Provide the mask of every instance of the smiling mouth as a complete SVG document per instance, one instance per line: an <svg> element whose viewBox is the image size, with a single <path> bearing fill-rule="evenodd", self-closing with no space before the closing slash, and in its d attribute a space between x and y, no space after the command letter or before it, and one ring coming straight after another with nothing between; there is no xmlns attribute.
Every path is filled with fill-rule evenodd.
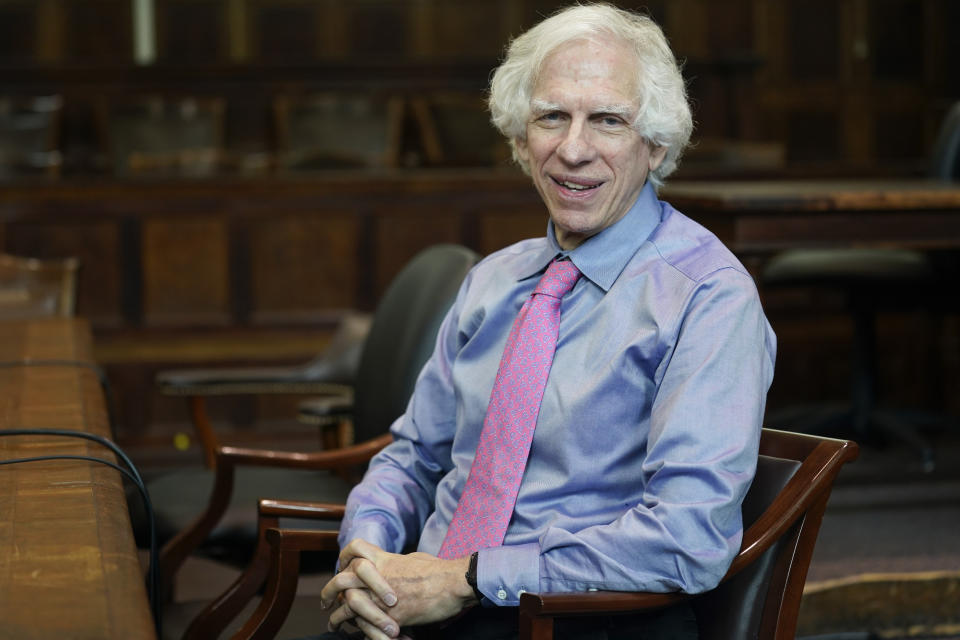
<svg viewBox="0 0 960 640"><path fill-rule="evenodd" d="M559 179L551 177L554 182L560 186L573 191L581 192L595 189L604 184L604 182L600 182L593 184L582 184Z"/></svg>

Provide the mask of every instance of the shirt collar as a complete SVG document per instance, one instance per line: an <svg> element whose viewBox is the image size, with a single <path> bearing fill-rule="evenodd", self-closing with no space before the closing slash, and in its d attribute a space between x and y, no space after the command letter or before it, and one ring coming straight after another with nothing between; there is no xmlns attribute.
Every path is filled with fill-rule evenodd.
<svg viewBox="0 0 960 640"><path fill-rule="evenodd" d="M651 183L647 181L633 205L620 220L585 241L571 251L563 250L555 239L553 221L548 221L547 244L538 252L530 256L530 261L518 272L518 281L541 273L552 260L559 256L568 256L574 263L583 275L605 291L609 290L636 251L650 236L661 221L661 207Z"/></svg>

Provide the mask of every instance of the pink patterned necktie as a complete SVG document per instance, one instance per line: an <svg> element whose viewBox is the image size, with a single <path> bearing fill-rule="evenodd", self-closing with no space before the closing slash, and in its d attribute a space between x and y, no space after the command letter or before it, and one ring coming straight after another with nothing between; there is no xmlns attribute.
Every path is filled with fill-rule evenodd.
<svg viewBox="0 0 960 640"><path fill-rule="evenodd" d="M558 337L561 298L572 289L581 275L571 260L552 262L514 322L501 359L484 422L477 451L461 496L439 553L440 558L458 558L477 550L501 545L514 509Z"/></svg>

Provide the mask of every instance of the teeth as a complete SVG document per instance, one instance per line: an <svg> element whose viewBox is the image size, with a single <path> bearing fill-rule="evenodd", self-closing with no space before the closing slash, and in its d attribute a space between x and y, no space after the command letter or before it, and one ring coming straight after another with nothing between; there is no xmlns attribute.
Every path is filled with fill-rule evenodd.
<svg viewBox="0 0 960 640"><path fill-rule="evenodd" d="M560 181L559 184L571 190L580 191L593 189L599 186L599 184L590 186L581 185L565 181Z"/></svg>

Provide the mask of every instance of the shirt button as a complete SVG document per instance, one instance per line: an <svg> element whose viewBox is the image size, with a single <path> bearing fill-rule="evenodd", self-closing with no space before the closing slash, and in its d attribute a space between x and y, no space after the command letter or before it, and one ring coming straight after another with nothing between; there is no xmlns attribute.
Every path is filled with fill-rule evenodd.
<svg viewBox="0 0 960 640"><path fill-rule="evenodd" d="M501 588L497 591L497 598L501 600L506 600L508 595L505 589Z"/></svg>

